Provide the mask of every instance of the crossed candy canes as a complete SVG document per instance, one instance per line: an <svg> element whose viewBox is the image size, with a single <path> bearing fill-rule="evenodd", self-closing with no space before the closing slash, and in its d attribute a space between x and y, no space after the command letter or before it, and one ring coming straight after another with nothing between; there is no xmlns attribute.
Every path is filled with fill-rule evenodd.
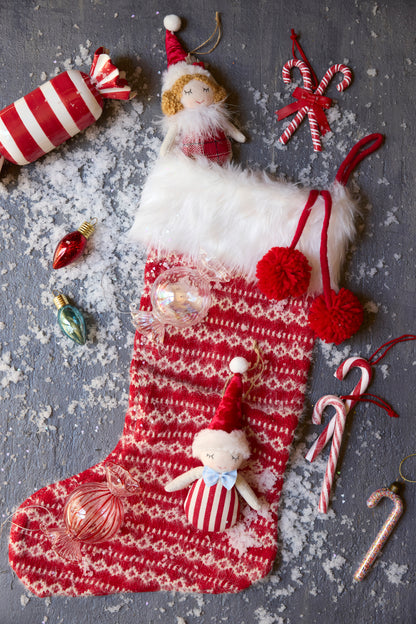
<svg viewBox="0 0 416 624"><path fill-rule="evenodd" d="M318 508L320 512L326 514L328 510L330 494L334 479L337 464L348 411L344 401L351 400L355 402L362 401L368 401L377 405L385 409L389 416L398 417L397 413L382 399L372 394L364 393L359 396L354 395L350 395L338 397L334 395L325 395L318 400L314 408L312 419L314 424L320 424L326 407L331 406L335 408L334 427L332 437L332 443L325 473L322 485L320 498Z"/></svg>
<svg viewBox="0 0 416 624"><path fill-rule="evenodd" d="M365 393L371 381L373 373L371 364L363 358L357 357L350 357L339 366L334 375L337 379L342 380L346 377L351 368L358 367L361 372L361 377L351 393L351 397L345 401L345 407L347 415L356 404L360 396ZM334 416L308 452L306 458L309 462L313 462L331 439L335 429L336 417Z"/></svg>
<svg viewBox="0 0 416 624"><path fill-rule="evenodd" d="M297 101L277 111L279 121L298 111L296 115L278 140L285 145L296 130L306 115L308 115L314 152L322 151L320 136L331 130L324 111L332 105L332 99L323 95L333 77L338 73L343 73L343 79L336 87L339 92L344 91L352 82L352 71L344 64L335 64L328 69L315 91L313 89L313 84L310 69L304 61L297 59L291 59L283 67L282 74L285 84L289 84L291 80L290 70L295 66L299 69L303 78L304 88L297 87L292 94Z"/></svg>

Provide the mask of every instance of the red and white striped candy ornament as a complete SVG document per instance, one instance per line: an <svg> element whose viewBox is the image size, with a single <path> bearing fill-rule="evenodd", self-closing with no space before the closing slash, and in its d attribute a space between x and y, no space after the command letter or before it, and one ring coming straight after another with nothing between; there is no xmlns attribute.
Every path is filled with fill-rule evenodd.
<svg viewBox="0 0 416 624"><path fill-rule="evenodd" d="M338 397L334 395L325 395L319 399L314 408L312 419L314 424L320 424L322 419L323 412L328 405L333 406L336 411L334 432L332 438L332 443L330 453L324 478L322 485L321 493L319 503L319 511L326 514L328 510L330 492L332 487L341 444L342 436L345 428L346 416L347 413L344 402Z"/></svg>
<svg viewBox="0 0 416 624"><path fill-rule="evenodd" d="M66 501L63 513L65 528L48 529L44 531L52 540L52 547L55 552L64 559L80 561L82 557L81 550L81 543L92 544L106 541L113 537L119 530L124 520L124 504L122 498L139 493L139 484L128 472L120 466L109 461L105 466L107 481L85 483L75 488Z"/></svg>
<svg viewBox="0 0 416 624"><path fill-rule="evenodd" d="M20 166L31 163L92 124L101 116L104 104L103 99L130 99L131 90L127 82L110 60L106 50L101 47L95 53L89 75L77 70L69 70L59 74L30 93L0 111L0 151L1 157L0 168L5 159Z"/></svg>

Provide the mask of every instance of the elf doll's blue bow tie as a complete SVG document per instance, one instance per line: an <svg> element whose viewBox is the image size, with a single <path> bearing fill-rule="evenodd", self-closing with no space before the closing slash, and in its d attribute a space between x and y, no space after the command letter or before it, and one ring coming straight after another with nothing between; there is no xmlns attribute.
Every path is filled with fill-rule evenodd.
<svg viewBox="0 0 416 624"><path fill-rule="evenodd" d="M203 470L202 476L204 481L206 485L210 487L216 484L220 479L223 486L229 491L234 485L236 481L237 477L237 470L234 470L220 473L209 467L205 466Z"/></svg>

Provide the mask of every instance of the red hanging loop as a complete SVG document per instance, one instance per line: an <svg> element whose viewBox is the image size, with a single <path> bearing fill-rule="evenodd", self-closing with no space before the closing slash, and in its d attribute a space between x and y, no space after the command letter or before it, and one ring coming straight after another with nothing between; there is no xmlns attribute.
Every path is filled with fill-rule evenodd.
<svg viewBox="0 0 416 624"><path fill-rule="evenodd" d="M359 396L353 395L346 395L339 397L343 400L353 399L356 402L369 402L374 404L383 409L387 412L390 417L398 418L399 416L393 409L385 400L381 398L376 395L369 393L364 393Z"/></svg>
<svg viewBox="0 0 416 624"><path fill-rule="evenodd" d="M325 205L325 214L321 236L320 257L321 270L324 296L326 304L329 309L331 306L331 293L330 278L328 258L327 254L328 236L328 231L332 207L332 198L330 192L324 189L321 194L324 199Z"/></svg>
<svg viewBox="0 0 416 624"><path fill-rule="evenodd" d="M379 133L374 133L365 137L356 143L351 150L340 166L335 178L336 181L345 186L351 174L355 168L361 161L380 147L384 140L384 136Z"/></svg>
<svg viewBox="0 0 416 624"><path fill-rule="evenodd" d="M319 82L316 75L303 50L297 39L298 35L295 33L294 29L291 29L291 35L290 37L292 41L292 55L294 59L297 59L296 53L296 49L297 49L302 59L306 64L310 70L312 83L312 89L314 92L319 85Z"/></svg>
<svg viewBox="0 0 416 624"><path fill-rule="evenodd" d="M401 336L391 340L385 343L376 350L368 359L368 360L374 367L379 361L383 359L390 349L396 344L407 341L416 340L416 335L409 334L405 334ZM386 350L376 359L374 359L377 354L384 349Z"/></svg>
<svg viewBox="0 0 416 624"><path fill-rule="evenodd" d="M310 191L307 201L303 210L300 218L298 224L295 234L289 247L290 249L294 249L296 246L303 231L310 214L311 210L320 194L318 190L314 189Z"/></svg>

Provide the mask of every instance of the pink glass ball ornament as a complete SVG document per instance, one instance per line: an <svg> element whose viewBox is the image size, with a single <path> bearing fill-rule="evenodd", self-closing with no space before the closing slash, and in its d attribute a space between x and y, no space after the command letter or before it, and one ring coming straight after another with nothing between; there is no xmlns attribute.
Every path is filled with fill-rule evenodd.
<svg viewBox="0 0 416 624"><path fill-rule="evenodd" d="M138 331L152 340L163 343L165 326L169 325L180 328L188 327L202 321L207 314L212 302L210 282L196 270L185 267L176 267L167 270L160 274L153 284L150 295L152 307L152 312L131 309L133 321Z"/></svg>
<svg viewBox="0 0 416 624"><path fill-rule="evenodd" d="M82 561L81 544L94 544L107 541L113 537L119 530L124 520L124 503L123 499L139 492L139 483L122 467L109 461L105 466L106 482L91 482L82 484L75 488L66 501L63 513L64 528L48 529L44 531L52 541L52 549L62 558L72 561Z"/></svg>

